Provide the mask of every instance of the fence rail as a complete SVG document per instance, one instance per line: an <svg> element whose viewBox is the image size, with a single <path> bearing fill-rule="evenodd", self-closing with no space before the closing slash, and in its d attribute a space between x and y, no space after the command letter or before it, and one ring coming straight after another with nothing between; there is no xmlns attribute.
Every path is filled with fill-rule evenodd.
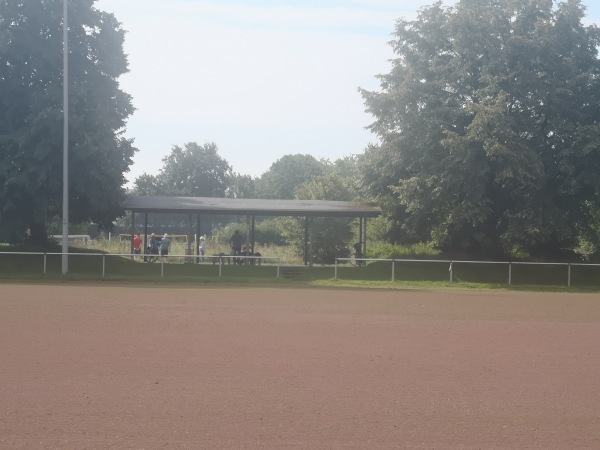
<svg viewBox="0 0 600 450"><path fill-rule="evenodd" d="M334 278L338 279L338 264L339 262L355 265L365 266L369 263L376 262L389 262L391 265L391 280L393 283L396 279L396 263L422 263L426 264L431 263L444 264L448 264L448 279L451 284L454 280L455 268L456 265L463 265L470 264L475 265L479 264L484 265L507 265L507 285L513 285L513 266L521 265L522 266L557 266L566 268L565 279L567 287L572 286L572 267L600 267L600 264L586 263L543 262L500 261L485 261L463 260L435 260L413 259L386 259L364 258L335 258L335 271Z"/></svg>
<svg viewBox="0 0 600 450"><path fill-rule="evenodd" d="M453 282L458 279L462 281L491 282L512 285L517 278L517 283L528 284L549 284L572 286L574 277L576 285L600 285L600 270L590 270L590 268L600 268L600 264L582 263L502 261L449 260L350 258L335 258L334 279L338 279L341 273L355 279L394 281L401 277L406 280L441 281L446 280ZM157 255L152 255L159 259L153 263L143 263L144 254L138 254L31 252L0 252L6 273L37 274L60 273L60 260L65 253L71 260L70 273L90 275L96 273L104 279L109 271L111 276L147 277L149 273L161 278L204 275L221 277L228 272L234 276L243 276L246 272L232 267L243 267L234 263L234 258L245 262L244 266L259 266L264 264L258 276L270 276L270 268L275 269L275 277L279 278L281 274L280 258L267 256L199 255L173 254L168 255L168 262ZM551 272L532 269L520 269L515 272L515 267L534 267L532 266L554 267ZM469 266L505 266L505 268L495 268L485 269L478 267L474 272ZM323 276L331 277L330 266L320 269ZM438 265L425 271L421 270L423 265ZM24 262L18 260L19 254L28 257ZM87 262L77 261L77 258L85 258ZM354 268L350 264L360 266ZM134 265L131 260L137 260Z"/></svg>
<svg viewBox="0 0 600 450"><path fill-rule="evenodd" d="M159 255L140 254L122 253L124 254L102 253L72 253L50 252L0 252L0 256L24 255L29 256L40 256L42 259L42 266L41 270L43 275L48 274L48 259L54 256L59 258L67 254L70 258L77 258L81 257L90 258L101 258L101 274L102 278L106 278L107 259L116 258L128 258L139 261L140 265L145 264L149 266L160 265L160 278L165 277L165 266L179 263L173 261L186 262L190 262L206 267L208 264L199 264L206 262L214 266L218 267L218 277L223 276L224 266L237 265L234 259L242 262L238 265L256 264L260 265L264 262L266 266L275 268L276 272L275 277L280 278L280 258L275 256L245 256L241 255L237 256L229 255L192 255L170 254L165 258ZM144 257L150 256L157 257L156 261L152 263L146 263ZM172 261L170 264L167 260Z"/></svg>

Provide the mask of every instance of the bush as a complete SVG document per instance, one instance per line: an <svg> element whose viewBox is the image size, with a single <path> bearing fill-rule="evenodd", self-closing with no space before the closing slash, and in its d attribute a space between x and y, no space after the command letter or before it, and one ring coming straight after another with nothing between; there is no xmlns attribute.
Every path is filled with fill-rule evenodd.
<svg viewBox="0 0 600 450"><path fill-rule="evenodd" d="M288 244L280 231L280 227L276 219L270 219L255 223L255 227L254 242L263 245L269 245L284 246ZM217 242L223 244L228 244L231 237L237 229L245 238L247 237L249 228L247 223L230 223L223 227L213 230L213 237L215 237Z"/></svg>
<svg viewBox="0 0 600 450"><path fill-rule="evenodd" d="M402 246L381 241L378 241L367 245L367 257L371 258L390 259L434 259L440 257L440 252L434 248L433 243L420 243Z"/></svg>

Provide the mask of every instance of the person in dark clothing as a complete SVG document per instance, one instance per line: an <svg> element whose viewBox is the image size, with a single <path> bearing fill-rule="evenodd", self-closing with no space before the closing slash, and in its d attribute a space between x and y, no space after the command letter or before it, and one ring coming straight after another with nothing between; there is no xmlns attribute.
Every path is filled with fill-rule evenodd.
<svg viewBox="0 0 600 450"><path fill-rule="evenodd" d="M241 251L243 240L242 236L240 235L238 230L236 230L232 236L230 240L230 245L232 252L233 257L234 255L234 263L242 264L241 263L241 259L235 257L241 255Z"/></svg>

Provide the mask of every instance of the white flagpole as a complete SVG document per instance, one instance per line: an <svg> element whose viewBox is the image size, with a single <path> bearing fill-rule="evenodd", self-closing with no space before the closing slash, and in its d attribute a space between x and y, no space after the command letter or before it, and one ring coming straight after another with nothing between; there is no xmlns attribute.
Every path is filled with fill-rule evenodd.
<svg viewBox="0 0 600 450"><path fill-rule="evenodd" d="M63 0L63 201L62 224L62 274L68 274L68 235L69 213L68 160L68 67L68 31L67 0Z"/></svg>

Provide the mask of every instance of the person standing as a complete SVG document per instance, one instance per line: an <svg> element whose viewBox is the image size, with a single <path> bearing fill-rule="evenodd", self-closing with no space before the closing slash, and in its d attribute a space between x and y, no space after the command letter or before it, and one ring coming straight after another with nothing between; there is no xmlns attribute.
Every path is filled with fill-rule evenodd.
<svg viewBox="0 0 600 450"><path fill-rule="evenodd" d="M154 256L159 254L159 241L153 232L150 236L150 238L146 251L146 253L149 255L144 257L144 261L151 261L151 262L155 261ZM158 256L156 256L157 260Z"/></svg>
<svg viewBox="0 0 600 450"><path fill-rule="evenodd" d="M171 245L171 241L167 233L165 233L161 242L161 244L160 253L163 259L163 262L167 262L167 259Z"/></svg>
<svg viewBox="0 0 600 450"><path fill-rule="evenodd" d="M204 260L205 253L206 247L205 237L204 236L200 236L199 240L199 244L198 249L199 249L200 261L203 262Z"/></svg>
<svg viewBox="0 0 600 450"><path fill-rule="evenodd" d="M141 253L142 240L139 233L137 234L136 234L133 240L134 247L133 245L133 251L134 255L140 255Z"/></svg>
<svg viewBox="0 0 600 450"><path fill-rule="evenodd" d="M243 239L238 230L236 230L232 236L230 240L230 245L232 252L232 256L234 256L234 263L241 264L241 258L235 258L241 256L241 250Z"/></svg>

